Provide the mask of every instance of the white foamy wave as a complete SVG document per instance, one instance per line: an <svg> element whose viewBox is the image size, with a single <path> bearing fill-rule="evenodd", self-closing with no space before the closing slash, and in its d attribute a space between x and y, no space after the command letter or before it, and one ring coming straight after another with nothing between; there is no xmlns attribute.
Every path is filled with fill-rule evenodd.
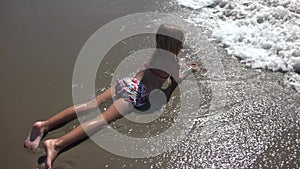
<svg viewBox="0 0 300 169"><path fill-rule="evenodd" d="M200 0L202 1L198 0L178 0L178 2L180 5L194 9L199 9L204 7L213 3L213 0Z"/></svg>
<svg viewBox="0 0 300 169"><path fill-rule="evenodd" d="M252 68L262 68L274 71L300 72L300 0L256 0L252 1L248 0L177 0L180 5L192 8L188 20L200 26L205 27L212 31L212 38L223 44L229 54L235 55Z"/></svg>

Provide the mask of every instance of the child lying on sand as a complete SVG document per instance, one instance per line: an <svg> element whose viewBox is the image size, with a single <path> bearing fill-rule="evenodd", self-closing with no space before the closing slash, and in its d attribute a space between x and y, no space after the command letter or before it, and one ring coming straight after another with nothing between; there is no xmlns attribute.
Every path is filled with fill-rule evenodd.
<svg viewBox="0 0 300 169"><path fill-rule="evenodd" d="M168 99L172 92L176 87L178 83L185 79L191 72L195 72L201 70L195 63L188 72L179 76L179 71L180 67L178 61L178 55L183 47L183 42L185 38L184 32L176 26L167 24L162 24L156 34L157 50L151 57L148 63L144 63L144 70L139 71L134 77L129 78L124 78L118 81L116 85L108 89L94 100L83 104L72 106L57 114L45 121L39 121L34 123L32 129L24 143L24 146L28 148L35 149L38 147L41 140L47 132L59 125L63 124L75 118L76 118L76 112L78 113L93 109L111 99L114 97L118 99L105 111L93 119L82 124L70 132L58 138L44 141L44 147L47 155L45 168L50 169L53 161L62 150L73 143L78 141L83 138L87 137L88 134L93 134L106 124L120 118L133 111L134 108L141 108L147 105L150 92L156 89L160 89L169 77L172 82L164 91ZM161 50L168 51L169 54L163 56Z"/></svg>

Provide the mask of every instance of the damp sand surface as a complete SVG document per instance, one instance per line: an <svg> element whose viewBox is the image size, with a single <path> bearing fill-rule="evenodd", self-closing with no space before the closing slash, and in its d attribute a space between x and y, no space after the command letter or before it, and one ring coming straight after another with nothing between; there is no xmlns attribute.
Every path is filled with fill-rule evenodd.
<svg viewBox="0 0 300 169"><path fill-rule="evenodd" d="M201 91L201 106L190 134L185 141L175 146L173 151L152 158L140 159L134 159L117 156L102 149L90 139L59 155L53 165L53 169L140 168L213 168L236 168L281 167L299 168L299 111L299 94L283 83L284 75L280 72L275 73L262 70L251 69L242 64L238 60L227 55L225 51L216 44L207 41L205 36L196 35L193 43L204 49L198 54L204 56L218 56L223 66L223 74L219 79L219 83L225 84L226 97L220 97L219 111L213 113L209 112L209 102L213 93L210 86L214 78L204 77L199 85L203 87ZM72 104L72 74L76 59L80 50L87 39L102 26L111 21L128 14L139 12L154 11L160 9L164 11L156 1L134 0L124 2L120 1L90 1L86 2L76 1L47 1L43 2L37 1L4 1L0 2L1 25L0 54L2 60L0 64L1 80L1 101L0 112L2 133L1 150L1 168L9 169L14 168L36 168L37 164L43 160L45 153L41 145L35 153L23 148L23 141L27 135L34 121L46 119L68 106ZM48 134L45 139L58 137L70 131L70 130L79 123L75 120ZM114 127L123 129L126 124L134 128L126 119L115 122ZM100 89L109 86L111 80L99 79ZM121 54L123 50L112 51L111 56ZM135 137L142 137L145 133L135 132ZM157 128L164 124L156 123ZM204 59L200 57L195 59Z"/></svg>

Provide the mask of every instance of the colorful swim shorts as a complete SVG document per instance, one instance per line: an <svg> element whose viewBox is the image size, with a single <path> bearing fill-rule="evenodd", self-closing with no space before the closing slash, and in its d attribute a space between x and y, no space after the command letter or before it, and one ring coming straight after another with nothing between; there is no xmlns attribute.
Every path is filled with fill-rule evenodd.
<svg viewBox="0 0 300 169"><path fill-rule="evenodd" d="M143 83L138 80L134 78L123 78L117 82L115 89L117 97L120 98L124 98L125 100L126 101L130 103L135 107L141 107L145 105L147 103L145 103L148 98L147 88L146 87Z"/></svg>

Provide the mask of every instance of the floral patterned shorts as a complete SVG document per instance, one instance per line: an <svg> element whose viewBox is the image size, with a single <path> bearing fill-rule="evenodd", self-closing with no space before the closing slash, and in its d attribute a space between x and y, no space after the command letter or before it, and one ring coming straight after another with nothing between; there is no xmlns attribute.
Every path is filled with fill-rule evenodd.
<svg viewBox="0 0 300 169"><path fill-rule="evenodd" d="M141 82L138 80L134 78L123 78L117 82L115 89L116 92L116 96L119 98L124 98L125 100L126 101L130 103L135 107L141 107L145 105L147 103L145 103L148 98L149 94L147 93L147 89L145 85Z"/></svg>

